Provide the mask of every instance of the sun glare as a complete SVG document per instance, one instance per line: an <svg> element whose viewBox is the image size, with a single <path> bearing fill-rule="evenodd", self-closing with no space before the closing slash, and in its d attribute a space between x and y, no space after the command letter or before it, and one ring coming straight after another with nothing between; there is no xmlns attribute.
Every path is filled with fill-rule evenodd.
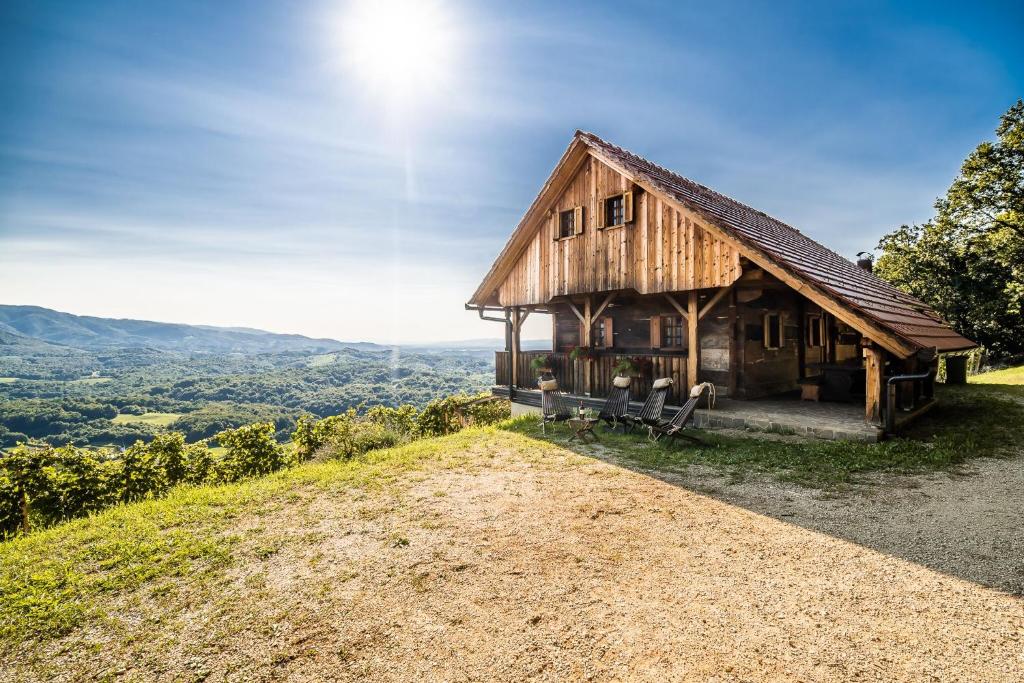
<svg viewBox="0 0 1024 683"><path fill-rule="evenodd" d="M355 0L341 18L344 55L347 67L367 88L393 102L404 103L423 99L443 89L452 77L456 38L450 15L444 6L434 0Z"/></svg>

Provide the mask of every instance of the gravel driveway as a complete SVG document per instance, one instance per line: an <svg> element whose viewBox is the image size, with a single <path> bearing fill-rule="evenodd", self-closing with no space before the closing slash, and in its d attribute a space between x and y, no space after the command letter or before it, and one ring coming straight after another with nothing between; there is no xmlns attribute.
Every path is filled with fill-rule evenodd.
<svg viewBox="0 0 1024 683"><path fill-rule="evenodd" d="M261 561L233 570L216 601L193 597L182 587L177 608L134 606L121 619L161 625L158 646L100 632L80 633L54 646L49 661L73 678L115 671L113 678L152 680L522 681L527 680L694 681L1020 681L1024 665L1024 600L1006 591L1019 585L1019 534L991 530L1009 519L983 499L968 509L944 506L971 499L983 482L995 477L1012 493L1014 460L980 465L978 476L925 480L920 486L824 501L783 488L774 492L753 483L718 491L714 478L689 476L688 486L553 447L532 446L524 438L503 433L490 439L470 465L419 473L379 489L294 492L286 505L267 508L256 520L239 519L237 533L258 543L278 537L278 549ZM974 569L970 558L1009 550L1017 554ZM715 491L710 495L693 491L694 481Z"/></svg>

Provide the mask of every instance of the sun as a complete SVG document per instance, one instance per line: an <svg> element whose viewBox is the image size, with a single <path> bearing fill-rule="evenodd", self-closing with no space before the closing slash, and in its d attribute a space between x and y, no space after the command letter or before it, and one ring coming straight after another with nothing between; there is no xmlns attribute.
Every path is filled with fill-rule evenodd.
<svg viewBox="0 0 1024 683"><path fill-rule="evenodd" d="M340 18L345 64L357 80L376 93L395 102L407 103L423 99L442 91L452 79L456 45L456 34L451 17L446 7L435 0L355 0Z"/></svg>

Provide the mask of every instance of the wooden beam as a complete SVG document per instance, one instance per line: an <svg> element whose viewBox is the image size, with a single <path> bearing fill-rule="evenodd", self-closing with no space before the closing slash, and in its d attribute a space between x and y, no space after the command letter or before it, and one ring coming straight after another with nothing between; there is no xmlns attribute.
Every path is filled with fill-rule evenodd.
<svg viewBox="0 0 1024 683"><path fill-rule="evenodd" d="M698 320L702 319L709 312L713 309L715 305L721 301L730 290L730 287L724 287L719 290L699 311L698 316Z"/></svg>
<svg viewBox="0 0 1024 683"><path fill-rule="evenodd" d="M688 328L687 380L686 396L692 387L697 384L699 362L698 313L698 294L696 290L691 290L689 294L688 308L690 313L687 318Z"/></svg>
<svg viewBox="0 0 1024 683"><path fill-rule="evenodd" d="M588 294L584 302L584 320L583 325L584 333L584 337L581 341L581 345L589 348L591 345L593 320L591 298ZM592 364L589 358L582 361L584 364L584 393L589 396L591 392L592 380Z"/></svg>
<svg viewBox="0 0 1024 683"><path fill-rule="evenodd" d="M882 421L882 395L884 387L884 363L885 351L873 344L862 349L865 360L866 384L865 422L874 425L880 425ZM896 406L888 406L886 410L893 410Z"/></svg>
<svg viewBox="0 0 1024 683"><path fill-rule="evenodd" d="M580 322L585 324L585 319L584 315L575 304L575 303L569 300L567 302L572 311L578 318Z"/></svg>
<svg viewBox="0 0 1024 683"><path fill-rule="evenodd" d="M676 299L672 295L668 294L663 294L664 298L671 304L684 320L687 320L689 316L687 309L680 305Z"/></svg>
<svg viewBox="0 0 1024 683"><path fill-rule="evenodd" d="M738 339L740 335L737 325L737 300L735 288L730 291L729 304L729 317L728 321L729 337L729 360L728 383L728 397L733 398L737 395L738 379L738 372L740 365L740 360L738 350Z"/></svg>
<svg viewBox="0 0 1024 683"><path fill-rule="evenodd" d="M592 320L596 320L603 313L605 309L615 297L617 293L613 292L609 293L602 303L601 303L593 314Z"/></svg>
<svg viewBox="0 0 1024 683"><path fill-rule="evenodd" d="M512 308L512 332L510 362L511 362L510 373L512 390L518 386L518 371L520 348L520 330L521 320L519 307Z"/></svg>

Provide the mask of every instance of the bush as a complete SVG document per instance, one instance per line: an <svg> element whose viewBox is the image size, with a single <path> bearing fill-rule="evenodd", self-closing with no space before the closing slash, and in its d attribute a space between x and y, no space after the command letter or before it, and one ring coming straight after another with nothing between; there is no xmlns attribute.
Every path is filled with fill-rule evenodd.
<svg viewBox="0 0 1024 683"><path fill-rule="evenodd" d="M184 475L182 479L183 483L197 485L211 481L216 471L214 457L208 445L204 440L186 446L184 450Z"/></svg>
<svg viewBox="0 0 1024 683"><path fill-rule="evenodd" d="M433 400L424 408L417 422L417 433L421 436L441 436L459 431L466 424L488 425L510 418L510 403L506 401L480 401L490 396L487 392L473 396L461 394Z"/></svg>
<svg viewBox="0 0 1024 683"><path fill-rule="evenodd" d="M158 454L142 441L138 441L124 451L121 460L121 499L125 502L132 502L163 491L168 485L166 474L159 460Z"/></svg>
<svg viewBox="0 0 1024 683"><path fill-rule="evenodd" d="M406 404L396 408L385 406L374 406L366 413L366 420L381 425L387 429L406 438L411 438L415 434L419 414L414 406Z"/></svg>
<svg viewBox="0 0 1024 683"><path fill-rule="evenodd" d="M270 422L263 422L220 432L216 436L217 442L228 450L227 455L218 463L217 478L221 481L236 481L244 477L272 473L290 463L282 447L274 440L275 426Z"/></svg>

